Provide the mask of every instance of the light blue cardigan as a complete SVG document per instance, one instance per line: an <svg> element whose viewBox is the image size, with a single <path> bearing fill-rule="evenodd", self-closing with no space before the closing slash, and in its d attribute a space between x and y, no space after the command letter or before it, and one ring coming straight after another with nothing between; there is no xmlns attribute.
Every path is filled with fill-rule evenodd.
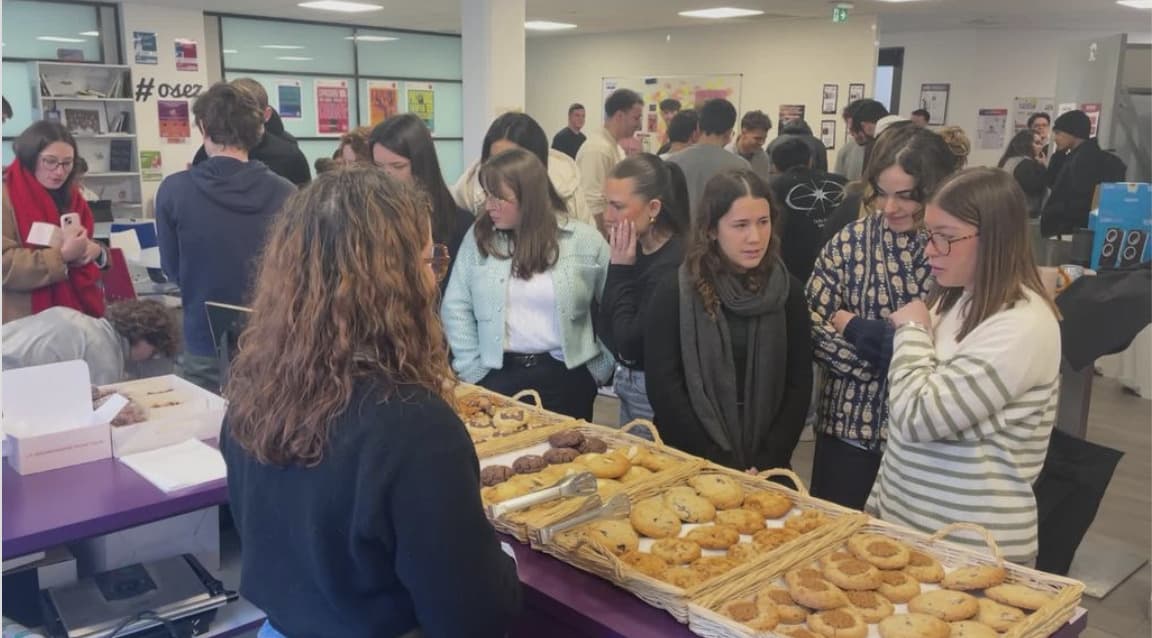
<svg viewBox="0 0 1152 638"><path fill-rule="evenodd" d="M453 366L461 380L471 383L479 382L489 371L502 368L505 338L507 291L511 273L511 260L481 256L472 227L463 239L442 304L441 317L452 352ZM585 364L599 385L605 385L611 377L615 363L611 353L594 337L592 303L600 300L606 279L610 253L609 246L597 230L588 224L560 217L559 257L552 271L564 359L569 370Z"/></svg>

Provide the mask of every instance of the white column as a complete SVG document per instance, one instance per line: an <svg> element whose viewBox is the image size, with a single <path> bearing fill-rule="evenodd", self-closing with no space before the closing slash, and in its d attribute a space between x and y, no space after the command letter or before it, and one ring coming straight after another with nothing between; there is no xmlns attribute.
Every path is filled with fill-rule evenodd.
<svg viewBox="0 0 1152 638"><path fill-rule="evenodd" d="M461 0L463 75L463 157L465 167L480 156L483 138L490 123L497 115L510 110L523 110L525 103L525 0Z"/></svg>

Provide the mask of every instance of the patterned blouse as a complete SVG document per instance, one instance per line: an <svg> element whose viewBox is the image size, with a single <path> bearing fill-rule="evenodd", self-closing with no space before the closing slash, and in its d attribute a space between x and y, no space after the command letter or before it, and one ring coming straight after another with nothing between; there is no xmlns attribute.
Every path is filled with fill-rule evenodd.
<svg viewBox="0 0 1152 638"><path fill-rule="evenodd" d="M818 410L820 430L827 434L868 444L887 439L888 401L887 366L879 367L862 356L855 345L836 332L830 321L838 310L846 310L865 320L886 320L890 313L923 295L930 270L924 255L924 240L919 232L897 233L889 230L882 214L874 214L845 227L828 242L817 259L806 289L812 316L814 356L824 373L824 383Z"/></svg>

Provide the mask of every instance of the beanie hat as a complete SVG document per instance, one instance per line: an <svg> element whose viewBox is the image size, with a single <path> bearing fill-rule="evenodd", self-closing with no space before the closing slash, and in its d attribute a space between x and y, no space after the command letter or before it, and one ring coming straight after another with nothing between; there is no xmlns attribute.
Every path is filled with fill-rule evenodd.
<svg viewBox="0 0 1152 638"><path fill-rule="evenodd" d="M1077 110L1072 110L1063 114L1058 117L1053 125L1053 131L1062 131L1080 139L1087 139L1090 137L1091 125L1090 119L1083 111Z"/></svg>

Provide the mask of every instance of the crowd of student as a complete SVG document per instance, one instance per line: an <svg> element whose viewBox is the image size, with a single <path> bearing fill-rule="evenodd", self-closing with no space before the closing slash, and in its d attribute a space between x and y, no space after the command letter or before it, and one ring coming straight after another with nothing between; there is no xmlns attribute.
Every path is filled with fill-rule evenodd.
<svg viewBox="0 0 1152 638"><path fill-rule="evenodd" d="M481 510L476 454L450 403L457 380L509 394L536 388L548 409L590 420L598 388L615 382L622 422L651 417L668 444L740 470L787 466L811 410L817 433L812 494L924 531L958 520L986 524L1009 559L1025 563L1036 556L1036 508L1032 490L1054 421L1060 347L1056 310L1037 273L1027 230L1037 191L1022 189L1025 161L1042 162L1046 141L1040 131L1011 145L1001 168L963 169L969 146L961 130L936 131L891 115L875 100L854 101L843 113L852 138L828 173L825 150L802 122L789 122L765 152L770 118L756 110L740 119L729 101L713 98L692 111L661 103L669 134L664 154L628 153L620 144L639 130L643 99L625 88L606 98L603 127L583 135L584 108L575 104L550 150L543 129L527 114L509 113L492 122L478 159L452 188L445 184L429 130L412 114L348 133L310 185L297 180L298 150L276 125L262 88L238 81L213 85L192 109L204 139L203 160L165 179L156 198L156 218L163 268L183 294L183 374L208 388L221 388L203 302L251 305L253 313L225 388L231 406L222 442L233 509L244 547L242 593L270 615L263 635L499 636L519 604L518 582ZM53 307L96 318L105 314L98 278L107 252L92 239L92 215L72 185L76 143L60 125L41 121L16 140L17 160L5 171L3 248L6 366L10 320L39 321ZM1055 120L1057 176L1042 213L1079 221L1080 177L1098 149L1076 111ZM171 351L171 331L146 330L110 311L105 336L131 357ZM72 211L79 216L44 247L28 241L34 221L57 226Z"/></svg>

